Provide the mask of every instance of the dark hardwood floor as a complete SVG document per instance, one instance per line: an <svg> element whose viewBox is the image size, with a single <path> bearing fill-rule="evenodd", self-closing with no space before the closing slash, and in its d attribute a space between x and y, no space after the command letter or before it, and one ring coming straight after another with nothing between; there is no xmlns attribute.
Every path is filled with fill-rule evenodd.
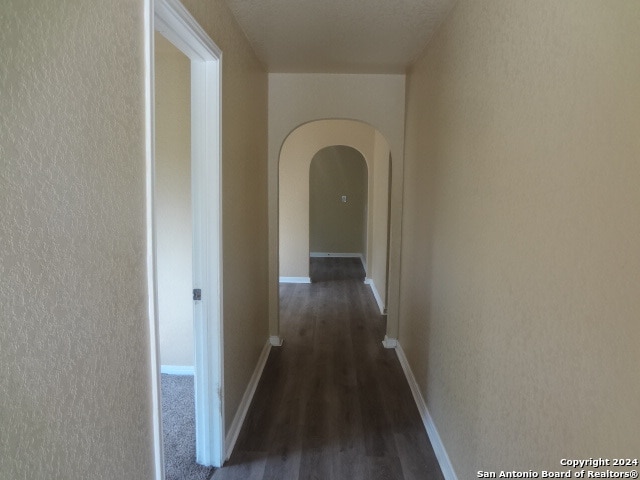
<svg viewBox="0 0 640 480"><path fill-rule="evenodd" d="M363 283L364 272L358 259L315 258L311 260L311 284L282 284L280 288L282 347L272 349L233 453L227 464L213 475L214 479L236 480L261 479L286 480L443 479L442 475L407 382L394 350L384 349L381 343L385 332L385 318L380 315L369 287Z"/></svg>

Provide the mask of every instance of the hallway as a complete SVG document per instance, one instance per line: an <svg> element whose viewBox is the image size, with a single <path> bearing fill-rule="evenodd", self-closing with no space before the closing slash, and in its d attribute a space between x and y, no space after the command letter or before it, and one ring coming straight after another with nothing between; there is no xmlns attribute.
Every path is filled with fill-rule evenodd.
<svg viewBox="0 0 640 480"><path fill-rule="evenodd" d="M336 479L443 479L442 475L395 351L384 349L381 344L385 329L385 320L379 313L369 287L363 283L364 273L359 260L343 258L314 258L311 262L312 284L284 284L280 286L281 308L281 334L285 340L283 346L272 350L232 456L225 467L216 471L213 479L316 479L323 480Z"/></svg>

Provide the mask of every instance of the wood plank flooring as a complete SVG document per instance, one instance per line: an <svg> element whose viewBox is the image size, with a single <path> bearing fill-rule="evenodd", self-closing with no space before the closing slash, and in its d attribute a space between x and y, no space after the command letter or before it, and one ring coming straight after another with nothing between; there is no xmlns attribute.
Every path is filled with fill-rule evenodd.
<svg viewBox="0 0 640 480"><path fill-rule="evenodd" d="M426 480L443 478L408 385L394 350L384 349L381 343L385 332L385 318L380 315L370 289L363 283L364 272L359 260L339 258L312 258L311 263L312 284L282 284L280 288L282 347L272 349L233 453L228 462L212 476L217 480L332 480L397 479Z"/></svg>

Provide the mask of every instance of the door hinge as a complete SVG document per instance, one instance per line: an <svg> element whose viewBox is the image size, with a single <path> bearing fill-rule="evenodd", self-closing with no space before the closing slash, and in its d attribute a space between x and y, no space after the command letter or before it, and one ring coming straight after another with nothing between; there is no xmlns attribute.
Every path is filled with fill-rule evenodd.
<svg viewBox="0 0 640 480"><path fill-rule="evenodd" d="M201 300L202 298L201 289L193 289L193 300L196 301Z"/></svg>

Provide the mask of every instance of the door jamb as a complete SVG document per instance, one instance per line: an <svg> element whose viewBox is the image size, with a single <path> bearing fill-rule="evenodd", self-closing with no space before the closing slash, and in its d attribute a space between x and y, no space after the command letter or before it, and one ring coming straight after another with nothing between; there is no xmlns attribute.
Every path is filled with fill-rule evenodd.
<svg viewBox="0 0 640 480"><path fill-rule="evenodd" d="M221 200L221 72L222 52L181 3L177 0L148 0L145 4L145 48L147 184L147 251L148 269L154 451L156 479L161 480L164 476L160 392L157 303L157 283L154 190L154 65L153 36L156 29L191 60L191 98L193 223L194 261L193 265L194 287L202 290L202 300L194 303L196 438L196 456L199 464L221 466L225 458L224 445L223 396L222 247Z"/></svg>

